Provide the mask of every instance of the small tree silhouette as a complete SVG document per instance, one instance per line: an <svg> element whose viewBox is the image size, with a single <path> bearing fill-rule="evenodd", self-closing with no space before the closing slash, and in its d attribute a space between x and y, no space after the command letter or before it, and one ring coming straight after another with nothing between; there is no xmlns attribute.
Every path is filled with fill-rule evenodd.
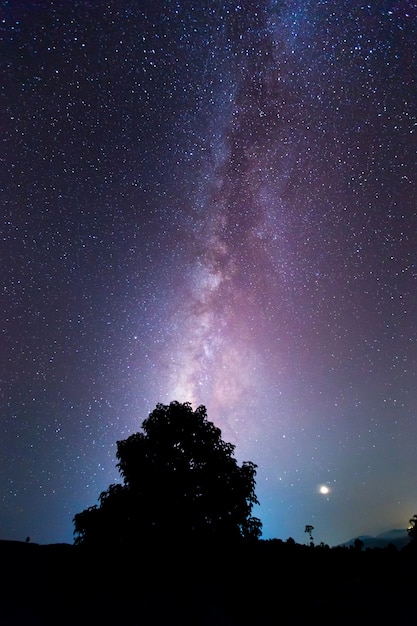
<svg viewBox="0 0 417 626"><path fill-rule="evenodd" d="M143 423L143 431L117 443L117 465L125 483L112 485L98 497L101 503L75 515L75 544L95 544L110 543L129 546L145 540L172 541L192 539L221 541L245 538L259 538L261 531L260 519L251 516L253 505L258 503L255 493L256 464L244 462L240 467L233 457L234 445L222 441L220 429L208 421L205 406L200 406L194 412L189 403L171 402L170 406L159 404Z"/></svg>
<svg viewBox="0 0 417 626"><path fill-rule="evenodd" d="M356 538L353 545L355 550L358 552L361 552L364 547L365 544L364 543L360 538Z"/></svg>
<svg viewBox="0 0 417 626"><path fill-rule="evenodd" d="M305 530L304 532L309 534L310 542L310 546L313 547L314 547L314 542L312 534L312 532L314 529L315 528L311 525L307 525L305 526Z"/></svg>
<svg viewBox="0 0 417 626"><path fill-rule="evenodd" d="M408 532L409 538L413 541L417 541L417 514L414 514L412 518L409 521L410 527L409 525Z"/></svg>

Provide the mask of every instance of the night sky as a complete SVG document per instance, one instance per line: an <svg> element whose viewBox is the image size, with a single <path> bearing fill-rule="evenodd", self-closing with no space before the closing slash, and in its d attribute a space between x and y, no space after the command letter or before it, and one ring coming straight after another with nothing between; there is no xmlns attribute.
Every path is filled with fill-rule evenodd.
<svg viewBox="0 0 417 626"><path fill-rule="evenodd" d="M392 528L405 528L417 508L416 456L417 440L417 3L404 1L302 0L289 1L97 0L1 0L1 240L0 377L1 409L0 466L0 538L50 542L73 541L73 515L96 503L99 493L120 479L116 467L116 442L137 431L157 402L190 401L194 408L203 403L226 440L236 444L235 458L258 463L256 492L261 503L253 512L263 521L263 536L306 541L305 524L314 525L314 539L332 545L360 534L376 534Z"/></svg>

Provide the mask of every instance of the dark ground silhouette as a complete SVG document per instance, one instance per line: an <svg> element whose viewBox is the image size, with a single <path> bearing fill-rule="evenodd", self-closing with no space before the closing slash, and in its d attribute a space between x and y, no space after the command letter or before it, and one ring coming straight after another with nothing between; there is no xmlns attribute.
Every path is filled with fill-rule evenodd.
<svg viewBox="0 0 417 626"><path fill-rule="evenodd" d="M271 540L239 545L181 546L145 546L122 552L102 546L99 550L63 544L41 546L23 542L0 542L0 553L3 580L0 607L0 622L1 626L20 625L76 625L98 624L158 626L260 626L268 624L302 625L309 624L355 626L389 623L398 626L415 624L414 578L417 555L412 546L400 552L391 547L364 551L352 548L309 547L290 541Z"/></svg>

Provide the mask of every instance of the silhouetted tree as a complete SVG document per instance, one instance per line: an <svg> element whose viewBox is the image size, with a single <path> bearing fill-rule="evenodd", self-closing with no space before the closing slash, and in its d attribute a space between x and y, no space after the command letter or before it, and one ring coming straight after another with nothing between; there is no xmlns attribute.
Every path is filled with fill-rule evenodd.
<svg viewBox="0 0 417 626"><path fill-rule="evenodd" d="M410 526L408 529L408 534L410 538L413 542L417 540L417 514L414 514L412 518L409 521Z"/></svg>
<svg viewBox="0 0 417 626"><path fill-rule="evenodd" d="M75 544L97 544L109 542L127 546L146 540L169 541L193 539L231 540L241 538L259 538L261 530L261 521L251 515L253 505L258 503L255 493L256 464L244 462L240 467L233 457L234 445L222 441L220 429L207 420L206 408L200 405L194 412L189 403L171 402L170 406L159 404L143 423L143 431L117 442L117 466L125 483L112 485L98 497L100 504L89 508L74 516Z"/></svg>
<svg viewBox="0 0 417 626"><path fill-rule="evenodd" d="M311 525L307 525L305 526L305 530L304 532L309 534L310 542L310 546L313 547L314 547L314 542L312 534L312 532L314 529L315 528Z"/></svg>
<svg viewBox="0 0 417 626"><path fill-rule="evenodd" d="M360 538L356 538L353 545L354 549L358 552L361 552L364 547L365 544L364 543Z"/></svg>

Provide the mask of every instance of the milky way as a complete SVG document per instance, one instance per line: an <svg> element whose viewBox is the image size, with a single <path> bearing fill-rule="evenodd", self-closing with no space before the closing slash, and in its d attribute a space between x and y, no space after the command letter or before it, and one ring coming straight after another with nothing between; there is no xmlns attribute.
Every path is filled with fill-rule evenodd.
<svg viewBox="0 0 417 626"><path fill-rule="evenodd" d="M1 388L3 432L0 447L0 537L48 542L72 540L72 515L95 503L100 492L117 479L114 442L136 431L157 402L186 401L207 406L209 418L221 427L225 439L235 444L237 458L258 464L257 489L265 537L305 539L304 526L312 523L316 540L331 543L407 525L417 506L413 473L417 438L416 197L417 108L416 63L417 12L414 3L301 2L127 2L33 2L2 3L3 174Z"/></svg>

